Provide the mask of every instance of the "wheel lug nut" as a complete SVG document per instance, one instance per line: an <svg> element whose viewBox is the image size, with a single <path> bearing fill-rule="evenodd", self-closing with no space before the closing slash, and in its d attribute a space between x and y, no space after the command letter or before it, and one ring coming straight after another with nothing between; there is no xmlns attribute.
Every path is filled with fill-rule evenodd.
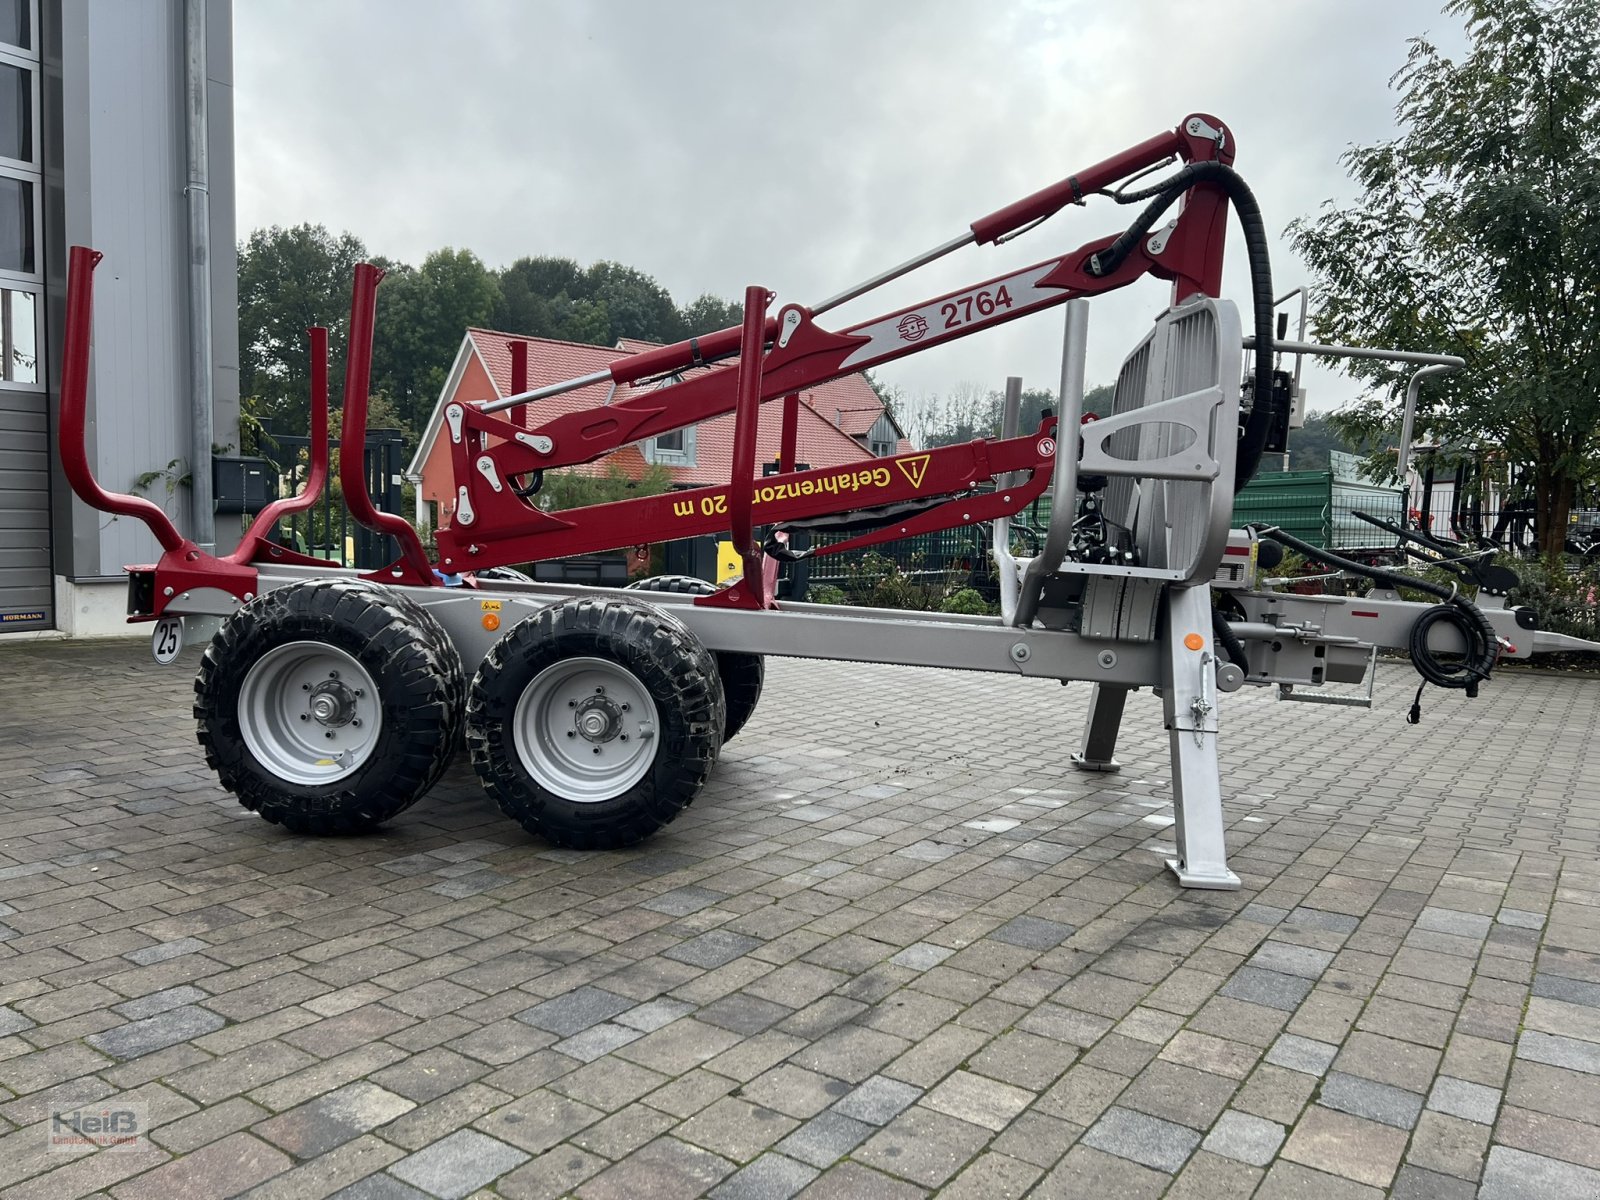
<svg viewBox="0 0 1600 1200"><path fill-rule="evenodd" d="M570 738L575 737L576 735L575 731L568 730L566 735Z"/></svg>
<svg viewBox="0 0 1600 1200"><path fill-rule="evenodd" d="M627 703L622 703L620 707L621 707L621 711L625 712L630 711L630 705Z"/></svg>
<svg viewBox="0 0 1600 1200"><path fill-rule="evenodd" d="M328 739L333 739L335 735L333 730L328 730L325 736Z"/></svg>
<svg viewBox="0 0 1600 1200"><path fill-rule="evenodd" d="M310 687L309 683L302 683L302 690L308 692L310 691Z"/></svg>
<svg viewBox="0 0 1600 1200"><path fill-rule="evenodd" d="M596 694L604 694L605 690L603 686L597 686L595 689Z"/></svg>
<svg viewBox="0 0 1600 1200"><path fill-rule="evenodd" d="M362 723L359 718L353 718L351 721L351 725L354 727L360 727Z"/></svg>
<svg viewBox="0 0 1600 1200"><path fill-rule="evenodd" d="M299 718L303 721L309 721L309 714L302 713Z"/></svg>
<svg viewBox="0 0 1600 1200"><path fill-rule="evenodd" d="M601 752L601 747L595 746L593 749L593 753L598 756Z"/></svg>
<svg viewBox="0 0 1600 1200"><path fill-rule="evenodd" d="M568 707L571 708L576 707L576 700L568 700Z"/></svg>
<svg viewBox="0 0 1600 1200"><path fill-rule="evenodd" d="M339 678L339 673L335 670L329 670L329 678L334 679Z"/></svg>
<svg viewBox="0 0 1600 1200"><path fill-rule="evenodd" d="M620 736L620 740L624 742L628 740L628 734L623 733L618 736Z"/></svg>

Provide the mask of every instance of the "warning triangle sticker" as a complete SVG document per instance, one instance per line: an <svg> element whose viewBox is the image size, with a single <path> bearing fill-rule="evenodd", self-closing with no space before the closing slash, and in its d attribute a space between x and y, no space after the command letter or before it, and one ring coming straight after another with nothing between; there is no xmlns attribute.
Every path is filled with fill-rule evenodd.
<svg viewBox="0 0 1600 1200"><path fill-rule="evenodd" d="M920 489L922 485L930 459L930 455L922 455L915 458L897 461L897 465L914 488Z"/></svg>

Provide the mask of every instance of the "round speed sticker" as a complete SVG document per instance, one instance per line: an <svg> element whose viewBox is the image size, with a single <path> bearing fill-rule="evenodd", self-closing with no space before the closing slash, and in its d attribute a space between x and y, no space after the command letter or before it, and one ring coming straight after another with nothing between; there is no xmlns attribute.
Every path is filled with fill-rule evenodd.
<svg viewBox="0 0 1600 1200"><path fill-rule="evenodd" d="M177 616L167 616L158 620L154 626L151 645L152 654L156 662L161 665L169 665L175 660L182 648L183 640L183 625L182 618Z"/></svg>

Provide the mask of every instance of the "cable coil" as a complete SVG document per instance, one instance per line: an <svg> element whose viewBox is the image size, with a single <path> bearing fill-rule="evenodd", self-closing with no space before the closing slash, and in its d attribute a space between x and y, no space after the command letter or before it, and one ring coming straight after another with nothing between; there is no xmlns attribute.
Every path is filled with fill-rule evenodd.
<svg viewBox="0 0 1600 1200"><path fill-rule="evenodd" d="M1412 664L1422 679L1407 718L1410 724L1420 723L1422 688L1429 683L1442 688L1464 690L1469 698L1477 697L1479 683L1489 678L1498 656L1499 638L1481 610L1457 594L1457 589L1340 557L1271 526L1249 525L1258 537L1269 539L1315 559L1393 587L1408 587L1439 597L1443 602L1424 611L1412 626L1407 647ZM1452 626L1466 642L1466 652L1459 662L1443 662L1429 644L1431 629L1442 623Z"/></svg>

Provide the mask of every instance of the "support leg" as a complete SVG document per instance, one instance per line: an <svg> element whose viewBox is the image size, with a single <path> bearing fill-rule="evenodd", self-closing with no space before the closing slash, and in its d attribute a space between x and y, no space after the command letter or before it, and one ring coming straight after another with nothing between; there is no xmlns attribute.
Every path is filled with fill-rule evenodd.
<svg viewBox="0 0 1600 1200"><path fill-rule="evenodd" d="M1173 778L1177 858L1167 862L1183 886L1227 890L1239 889L1240 880L1227 866L1217 749L1217 691L1215 681L1216 660L1212 642L1209 587L1169 589L1163 626L1163 696Z"/></svg>
<svg viewBox="0 0 1600 1200"><path fill-rule="evenodd" d="M1074 766L1081 771L1111 773L1120 771L1122 765L1114 759L1114 750L1129 688L1096 684L1091 695L1090 708L1080 751L1071 755Z"/></svg>

